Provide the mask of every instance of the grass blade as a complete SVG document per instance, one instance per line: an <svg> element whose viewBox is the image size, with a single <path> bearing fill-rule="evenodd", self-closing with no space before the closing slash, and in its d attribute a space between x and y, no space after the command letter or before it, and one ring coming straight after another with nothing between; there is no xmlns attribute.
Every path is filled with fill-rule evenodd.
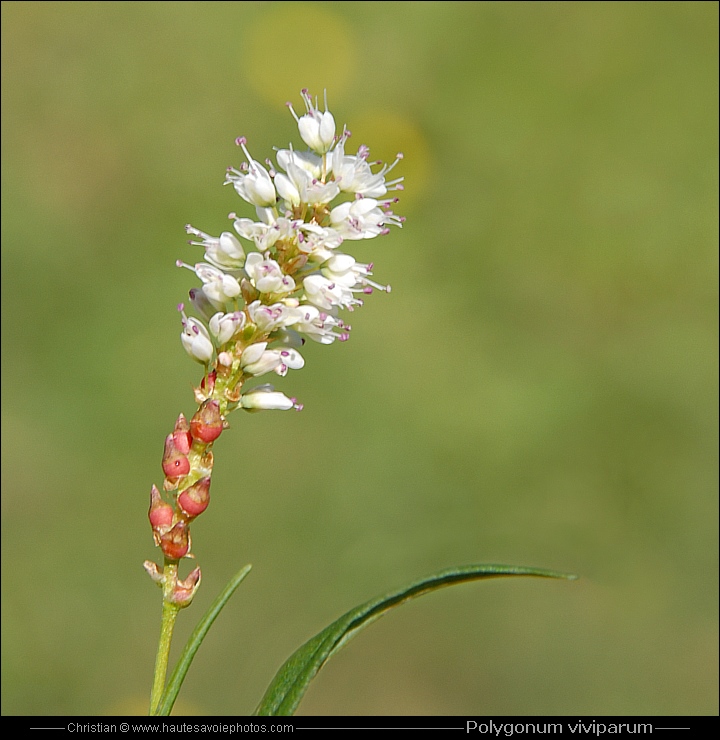
<svg viewBox="0 0 720 740"><path fill-rule="evenodd" d="M490 564L455 567L424 578L399 590L374 599L348 612L300 647L279 670L254 713L256 715L293 715L311 681L329 658L363 628L395 607L411 599L446 586L475 580L509 576L529 576L575 580L576 576L543 569Z"/></svg>
<svg viewBox="0 0 720 740"><path fill-rule="evenodd" d="M175 667L162 696L155 716L169 716L191 663L199 647L216 618L236 589L251 570L251 565L247 565L232 578L210 607L189 638Z"/></svg>

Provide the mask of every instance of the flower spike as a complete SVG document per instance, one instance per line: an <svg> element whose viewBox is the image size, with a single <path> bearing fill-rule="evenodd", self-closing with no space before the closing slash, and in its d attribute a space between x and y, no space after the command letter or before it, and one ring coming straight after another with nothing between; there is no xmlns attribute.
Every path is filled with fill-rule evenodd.
<svg viewBox="0 0 720 740"><path fill-rule="evenodd" d="M177 578L179 560L193 556L190 525L209 507L214 445L228 425L227 417L232 411L303 410L296 398L268 384L253 385L255 379L272 372L281 378L304 367L306 339L323 346L349 340L351 328L341 314L360 308L366 295L391 290L373 277L373 264L358 261L347 252L352 243L387 234L392 226L401 226L404 219L391 211L398 199L388 197L389 191L401 191L403 177L394 177L394 169L403 160L400 153L390 165L370 160L370 149L362 143L353 154L349 149L350 131L345 125L339 133L325 93L322 107L306 88L300 93L306 111L299 115L289 103L302 145L276 149L275 161L253 159L244 136L236 139L246 161L227 169L225 180L250 207L249 214L229 213L234 231L203 231L190 224L184 226L191 246L205 250L202 259L177 260L176 264L193 273L200 283L189 289L189 302L196 316L187 316L183 302L177 306L182 318L181 344L189 356L204 367L203 375L193 390L198 407L190 420L180 413L165 440L162 461L164 477L162 490L152 485L148 515L154 539L164 554L165 568L146 560L146 571L163 589L165 602L179 608L189 605L200 583L199 567L183 580Z"/></svg>

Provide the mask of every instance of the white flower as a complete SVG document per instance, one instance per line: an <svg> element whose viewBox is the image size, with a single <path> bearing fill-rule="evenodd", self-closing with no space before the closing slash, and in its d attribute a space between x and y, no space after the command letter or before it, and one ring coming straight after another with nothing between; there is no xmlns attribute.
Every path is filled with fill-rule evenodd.
<svg viewBox="0 0 720 740"><path fill-rule="evenodd" d="M242 238L253 241L259 251L264 252L272 248L278 239L292 233L292 222L285 218L279 219L268 224L261 222L255 222L247 218L239 218L234 214L230 214L230 217L235 219L234 223L234 227L236 231Z"/></svg>
<svg viewBox="0 0 720 740"><path fill-rule="evenodd" d="M278 365L275 369L276 373L281 376L285 376L288 369L300 369L304 367L305 361L301 354L294 349L290 348L281 348L283 349L273 350L279 355L279 361Z"/></svg>
<svg viewBox="0 0 720 740"><path fill-rule="evenodd" d="M389 166L384 164L378 173L373 173L367 159L369 152L368 148L364 146L360 148L357 155L353 156L345 155L344 144L349 134L348 132L344 132L343 136L332 152L332 170L334 178L338 183L341 191L354 193L370 198L382 197L390 190L401 190L403 178L399 178L386 182L385 176L403 158L403 154L398 154L394 162Z"/></svg>
<svg viewBox="0 0 720 740"><path fill-rule="evenodd" d="M201 237L202 242L190 241L190 244L204 247L206 251L205 257L208 262L218 268L233 270L242 268L245 261L245 253L238 239L231 232L224 232L218 237L213 237L189 225L185 226L187 233Z"/></svg>
<svg viewBox="0 0 720 740"><path fill-rule="evenodd" d="M276 158L279 166L287 172L291 163L308 173L312 179L322 179L323 175L323 157L309 151L303 152L298 152L291 149L282 149L277 151Z"/></svg>
<svg viewBox="0 0 720 740"><path fill-rule="evenodd" d="M293 206L299 206L302 201L299 189L293 181L286 175L280 173L275 176L274 183L280 197Z"/></svg>
<svg viewBox="0 0 720 740"><path fill-rule="evenodd" d="M297 403L295 399L289 398L280 392L274 391L273 386L269 385L263 385L257 387L242 395L240 400L240 404L243 408L251 411L262 410L288 410L295 407L298 411L302 409L302 405Z"/></svg>
<svg viewBox="0 0 720 740"><path fill-rule="evenodd" d="M284 274L278 263L274 260L265 257L256 251L247 256L245 270L251 282L260 293L290 293L296 288L293 278Z"/></svg>
<svg viewBox="0 0 720 740"><path fill-rule="evenodd" d="M365 293L372 293L373 288L390 293L390 286L384 286L370 279L372 264L357 263L354 258L349 255L341 253L335 253L323 264L321 271L324 276L333 282L339 283L351 289L361 290Z"/></svg>
<svg viewBox="0 0 720 740"><path fill-rule="evenodd" d="M179 304L178 309L182 315L182 322L183 330L181 334L181 341L188 354L195 360L204 364L208 364L214 355L214 348L208 332L206 328L201 322L196 319L187 317L184 312L184 308L183 304Z"/></svg>
<svg viewBox="0 0 720 740"><path fill-rule="evenodd" d="M284 328L293 324L299 319L298 308L289 307L281 303L276 303L269 306L262 304L259 300L251 303L247 308L248 313L252 321L257 327L259 331L268 333L280 328Z"/></svg>
<svg viewBox="0 0 720 740"><path fill-rule="evenodd" d="M315 157L310 153L297 153L291 150L283 150L278 153L278 162L282 168L286 170L287 175L280 173L275 176L275 183L279 194L289 203L295 207L303 203L314 205L329 202L339 194L340 190L339 184L333 180L325 182L322 167L322 161L319 157L319 164L307 156Z"/></svg>
<svg viewBox="0 0 720 740"><path fill-rule="evenodd" d="M251 375L258 376L275 369L277 365L277 361L272 352L266 351L267 346L267 342L259 342L246 347L243 351L240 362L241 366L245 372Z"/></svg>
<svg viewBox="0 0 720 740"><path fill-rule="evenodd" d="M226 177L226 183L232 183L237 193L248 202L260 208L272 207L276 201L276 192L270 175L261 164L251 158L245 145L247 140L243 137L239 137L235 142L242 148L247 160L247 171L243 172L230 168Z"/></svg>
<svg viewBox="0 0 720 740"><path fill-rule="evenodd" d="M323 262L332 256L332 250L339 246L343 242L342 238L335 230L320 226L314 223L304 223L299 226L298 235L298 248L304 253L308 255L318 262Z"/></svg>
<svg viewBox="0 0 720 740"><path fill-rule="evenodd" d="M344 341L349 338L350 327L345 325L343 321L336 317L323 311L312 305L304 304L299 307L300 317L293 327L295 331L305 334L311 339L321 344L330 344L337 340Z"/></svg>
<svg viewBox="0 0 720 740"><path fill-rule="evenodd" d="M357 305L362 305L362 301L354 298L353 293L348 287L339 283L329 280L321 275L313 274L306 277L303 284L307 298L310 302L319 308L327 310L331 310L335 307L343 307L351 309Z"/></svg>
<svg viewBox="0 0 720 740"><path fill-rule="evenodd" d="M294 349L289 348L273 349L267 350L267 341L251 345L244 350L241 359L241 365L246 373L257 376L273 371L282 376L286 375L288 369L301 369L304 365L304 358Z"/></svg>
<svg viewBox="0 0 720 740"><path fill-rule="evenodd" d="M217 309L222 310L227 302L237 297L242 292L237 279L206 263L198 263L193 267L178 260L176 264L192 271L200 278L203 283L202 290L209 302Z"/></svg>
<svg viewBox="0 0 720 740"><path fill-rule="evenodd" d="M260 240L265 239L268 231L268 225L263 223L258 223L248 218L241 218L232 212L229 217L234 219L233 225L237 233L245 239L254 242L257 246ZM268 248L273 245L268 245ZM264 249L260 251L266 251Z"/></svg>
<svg viewBox="0 0 720 740"><path fill-rule="evenodd" d="M385 219L385 214L378 206L378 201L372 198L361 198L351 202L345 202L332 209L330 216L331 225L343 238L355 240L375 237L384 232L383 226Z"/></svg>
<svg viewBox="0 0 720 740"><path fill-rule="evenodd" d="M402 158L401 154L389 165L370 160L368 147L362 144L354 155L345 152L350 133L344 126L339 137L325 97L324 111L305 89L301 92L306 111L301 117L288 104L308 151L298 152L291 147L276 150L276 167L268 159L265 166L251 157L243 137L236 139L247 160L237 169L229 168L225 179L255 210L248 218L231 213L235 234L226 230L216 237L186 225L192 244L205 249L205 261L192 266L179 261L178 265L192 270L203 284L189 291L198 319L183 317L182 344L191 357L215 370L240 392L242 380L273 372L283 377L290 370L305 367L300 351L307 338L324 345L349 339L350 327L340 317L342 308L352 311L363 303L362 294L391 289L372 280L373 265L359 262L344 251L351 242L387 234L391 225L401 226L404 219L389 210L398 198L387 198L390 190L402 190L402 178L388 179L389 174ZM302 408L292 399L264 384L242 394L238 405L246 410Z"/></svg>
<svg viewBox="0 0 720 740"><path fill-rule="evenodd" d="M213 315L209 322L209 329L217 339L219 345L223 345L227 342L234 336L241 331L244 326L246 318L244 312L237 311L232 313L226 314L219 312Z"/></svg>
<svg viewBox="0 0 720 740"><path fill-rule="evenodd" d="M303 89L301 93L307 110L306 114L299 118L295 112L291 104L287 104L298 124L299 132L302 140L314 151L322 155L331 148L334 140L336 127L334 118L327 108L327 100L325 100L325 112L321 112L317 106L317 101L314 105L307 89Z"/></svg>
<svg viewBox="0 0 720 740"><path fill-rule="evenodd" d="M260 222L268 226L274 223L278 215L274 204L272 207L266 207L256 206L255 209L256 215Z"/></svg>
<svg viewBox="0 0 720 740"><path fill-rule="evenodd" d="M241 366L244 367L257 362L261 358L267 347L268 342L258 342L248 346L243 350L241 358Z"/></svg>

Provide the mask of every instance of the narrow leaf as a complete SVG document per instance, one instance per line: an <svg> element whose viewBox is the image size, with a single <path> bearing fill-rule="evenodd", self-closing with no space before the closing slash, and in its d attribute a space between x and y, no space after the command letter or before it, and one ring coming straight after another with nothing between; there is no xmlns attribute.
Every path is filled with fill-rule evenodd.
<svg viewBox="0 0 720 740"><path fill-rule="evenodd" d="M256 715L293 715L311 681L329 658L363 628L393 608L408 600L445 586L476 580L507 576L531 576L574 580L576 576L542 569L488 564L451 568L424 578L404 588L372 600L348 612L299 648L279 670L254 713Z"/></svg>
<svg viewBox="0 0 720 740"><path fill-rule="evenodd" d="M189 638L175 667L163 694L155 716L169 716L191 663L199 647L216 618L236 589L250 571L252 566L248 564L233 577L216 599Z"/></svg>

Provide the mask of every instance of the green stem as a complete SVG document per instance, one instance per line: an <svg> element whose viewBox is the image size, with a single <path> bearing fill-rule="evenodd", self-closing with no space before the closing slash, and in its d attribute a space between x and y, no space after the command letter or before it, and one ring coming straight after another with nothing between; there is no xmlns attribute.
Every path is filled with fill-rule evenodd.
<svg viewBox="0 0 720 740"><path fill-rule="evenodd" d="M170 601L169 597L172 593L173 586L177 578L177 564L166 561L164 569L165 583L160 636L156 658L155 669L150 702L150 715L154 716L159 705L165 686L172 637L175 623L180 607Z"/></svg>

